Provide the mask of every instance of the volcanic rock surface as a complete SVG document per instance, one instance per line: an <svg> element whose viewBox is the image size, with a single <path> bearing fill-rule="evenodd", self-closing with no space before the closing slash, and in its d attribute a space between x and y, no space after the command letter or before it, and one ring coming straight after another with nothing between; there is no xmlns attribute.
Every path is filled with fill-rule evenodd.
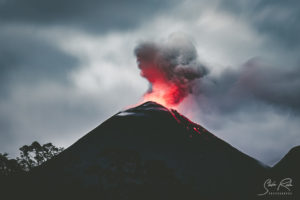
<svg viewBox="0 0 300 200"><path fill-rule="evenodd" d="M266 177L270 174L271 168L243 153L217 137L201 126L191 121L176 111L168 109L154 102L147 102L139 106L117 113L87 134L55 158L34 169L26 181L29 185L26 189L29 195L46 195L54 199L62 198L113 199L144 199L232 199L256 199Z"/></svg>

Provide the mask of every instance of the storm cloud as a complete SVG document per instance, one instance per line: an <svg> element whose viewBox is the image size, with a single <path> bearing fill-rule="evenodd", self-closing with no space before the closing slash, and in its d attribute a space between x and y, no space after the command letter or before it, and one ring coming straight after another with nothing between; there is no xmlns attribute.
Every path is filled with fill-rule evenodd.
<svg viewBox="0 0 300 200"><path fill-rule="evenodd" d="M300 18L300 14L299 10L300 6L300 2L296 0L289 0L285 1L275 0L259 0L249 1L245 0L239 1L229 0L231 1L221 1L220 7L221 7L228 11L236 14L237 16L245 19L251 23L255 29L263 34L265 34L272 38L272 40L276 41L277 45L282 45L288 48L294 49L299 47L300 43L300 39L297 33L300 31L300 26L297 20Z"/></svg>
<svg viewBox="0 0 300 200"><path fill-rule="evenodd" d="M149 18L162 11L167 7L172 6L175 2L154 0L150 2L146 1L128 0L124 1L120 0L112 0L108 1L104 0L89 0L85 1L75 0L61 0L45 1L33 0L25 1L19 0L7 1L0 1L0 22L11 24L19 24L19 23L37 26L56 26L58 25L72 28L80 28L89 31L98 33L116 30L127 30L135 27Z"/></svg>

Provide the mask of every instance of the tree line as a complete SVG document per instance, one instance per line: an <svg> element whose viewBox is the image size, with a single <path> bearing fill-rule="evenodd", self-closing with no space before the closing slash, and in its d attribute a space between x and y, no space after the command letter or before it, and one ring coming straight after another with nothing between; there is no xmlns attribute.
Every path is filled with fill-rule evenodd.
<svg viewBox="0 0 300 200"><path fill-rule="evenodd" d="M14 158L9 158L9 155L6 153L0 153L0 179L4 177L7 177L24 173L28 172L34 168L49 160L57 155L64 150L64 148L55 146L51 143L47 143L42 145L39 142L35 141L30 145L25 145L20 148L19 149L20 152L18 157Z"/></svg>

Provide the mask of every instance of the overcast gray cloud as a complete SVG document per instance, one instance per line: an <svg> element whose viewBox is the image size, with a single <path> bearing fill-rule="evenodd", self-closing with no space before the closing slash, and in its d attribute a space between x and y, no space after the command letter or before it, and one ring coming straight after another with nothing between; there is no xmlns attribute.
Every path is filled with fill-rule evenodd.
<svg viewBox="0 0 300 200"><path fill-rule="evenodd" d="M256 0L250 1L244 0L238 1L232 0L227 1L221 1L220 6L242 18L246 19L250 23L260 32L263 34L267 34L270 38L271 35L273 41L279 45L283 45L288 48L292 48L294 50L299 47L300 43L299 33L300 31L300 26L298 22L300 15L299 9L300 7L300 2L296 0L289 0L285 1L277 0Z"/></svg>
<svg viewBox="0 0 300 200"><path fill-rule="evenodd" d="M78 0L59 0L47 1L31 0L27 1L17 0L7 1L5 0L0 3L0 22L5 23L17 23L32 24L40 26L61 25L65 26L82 28L88 31L101 32L111 31L115 29L120 30L135 28L136 26L167 8L173 5L176 1L155 0L151 1L125 0L127 1L117 0L88 0L84 1Z"/></svg>
<svg viewBox="0 0 300 200"><path fill-rule="evenodd" d="M174 32L183 32L189 37L198 53L197 57L211 72L200 79L191 96L187 97L179 109L226 141L248 154L269 164L273 164L293 146L299 144L299 91L299 29L300 6L297 1L228 0L199 1L190 0L182 2L176 1L98 1L94 0L76 1L0 0L0 129L0 152L6 151L13 154L19 146L37 140L67 146L71 144L111 115L123 108L138 103L148 87L147 81L140 77L134 54L135 47L142 41L152 41L156 44L163 44L167 37Z"/></svg>
<svg viewBox="0 0 300 200"><path fill-rule="evenodd" d="M1 87L6 87L8 83L19 82L34 82L46 79L54 79L57 81L61 81L65 79L65 75L73 68L77 66L78 59L63 52L49 41L47 41L33 32L20 29L16 29L4 27L0 30L0 44L1 42L0 51L1 79Z"/></svg>

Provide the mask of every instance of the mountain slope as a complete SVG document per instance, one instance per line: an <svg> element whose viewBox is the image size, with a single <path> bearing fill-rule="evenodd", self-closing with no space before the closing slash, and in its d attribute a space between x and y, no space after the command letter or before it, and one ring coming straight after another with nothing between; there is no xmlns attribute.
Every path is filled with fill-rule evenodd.
<svg viewBox="0 0 300 200"><path fill-rule="evenodd" d="M289 151L272 169L271 174L271 176L273 180L277 180L277 182L279 182L285 179L290 179L292 186L288 188L290 189L281 188L281 191L290 192L293 194L284 198L289 199L299 199L300 195L299 187L300 181L300 171L299 173L300 165L300 146L296 146Z"/></svg>
<svg viewBox="0 0 300 200"><path fill-rule="evenodd" d="M194 123L174 110L170 110L154 102L148 102L141 105L116 114L86 135L62 153L56 158L33 170L30 177L30 188L37 188L40 193L44 194L51 191L52 199L62 195L67 197L94 196L104 199L214 199L251 199L255 198L261 178L268 169L257 161L234 148L199 125Z"/></svg>

